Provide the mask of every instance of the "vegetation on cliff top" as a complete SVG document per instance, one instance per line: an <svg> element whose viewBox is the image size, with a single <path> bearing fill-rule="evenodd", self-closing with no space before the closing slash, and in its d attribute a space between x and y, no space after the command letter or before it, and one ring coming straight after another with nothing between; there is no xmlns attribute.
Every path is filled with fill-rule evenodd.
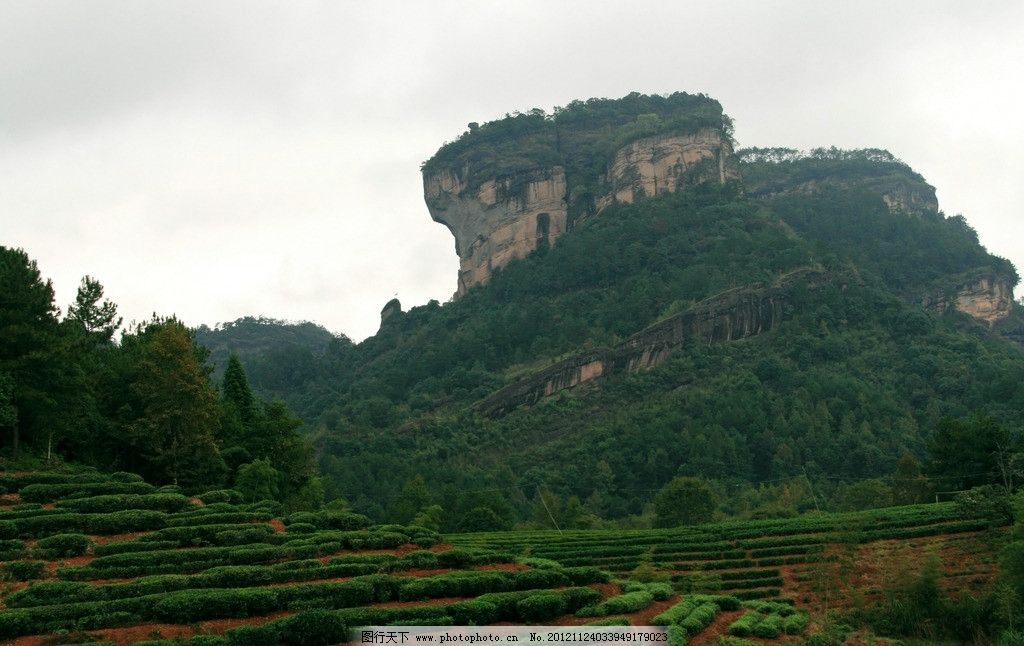
<svg viewBox="0 0 1024 646"><path fill-rule="evenodd" d="M425 177L446 168L462 179L474 191L485 181L537 170L546 171L557 165L565 169L570 219L592 214L607 167L616 151L635 140L666 133L691 133L703 128L721 130L724 137L731 137L732 122L723 112L719 102L702 94L695 95L679 92L665 96L634 93L620 99L602 99L578 100L549 114L538 108L479 125L474 123L455 141L444 144L422 167Z"/></svg>

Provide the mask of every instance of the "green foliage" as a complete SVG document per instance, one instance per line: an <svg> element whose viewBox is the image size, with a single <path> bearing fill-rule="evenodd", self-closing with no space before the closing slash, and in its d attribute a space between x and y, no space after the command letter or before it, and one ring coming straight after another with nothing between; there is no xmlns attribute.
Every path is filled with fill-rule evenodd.
<svg viewBox="0 0 1024 646"><path fill-rule="evenodd" d="M654 523L659 527L668 527L697 524L710 521L716 508L715 494L705 481L695 478L677 477L672 480L659 492L654 501L656 518Z"/></svg>
<svg viewBox="0 0 1024 646"><path fill-rule="evenodd" d="M523 621L537 623L552 619L565 613L567 604L565 599L562 595L552 592L545 592L531 595L517 602L516 607L518 615Z"/></svg>
<svg viewBox="0 0 1024 646"><path fill-rule="evenodd" d="M22 561L12 561L0 564L0 571L17 581L25 581L39 578L42 574L45 564L43 561L34 561L24 560Z"/></svg>
<svg viewBox="0 0 1024 646"><path fill-rule="evenodd" d="M1004 525L1014 521L1014 511L1010 497L1003 487L995 485L983 485L958 493L954 499L959 513L963 518L982 519L988 521L994 526Z"/></svg>
<svg viewBox="0 0 1024 646"><path fill-rule="evenodd" d="M278 484L281 474L274 468L269 460L260 459L240 467L235 482L236 489L241 493L244 499L251 501L276 498L279 493Z"/></svg>
<svg viewBox="0 0 1024 646"><path fill-rule="evenodd" d="M48 558L53 559L81 556L87 552L93 543L89 537L81 534L56 534L40 539L37 543L37 548L42 551Z"/></svg>

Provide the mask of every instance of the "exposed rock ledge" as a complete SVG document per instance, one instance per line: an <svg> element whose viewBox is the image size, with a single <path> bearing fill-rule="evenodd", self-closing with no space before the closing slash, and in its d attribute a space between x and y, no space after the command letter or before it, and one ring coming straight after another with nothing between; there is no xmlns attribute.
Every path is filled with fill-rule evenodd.
<svg viewBox="0 0 1024 646"><path fill-rule="evenodd" d="M960 281L950 290L944 292L930 294L924 300L924 306L935 311L943 311L952 307L968 315L991 328L998 322L1010 316L1013 311L1013 285L1009 277L990 272L983 272Z"/></svg>
<svg viewBox="0 0 1024 646"><path fill-rule="evenodd" d="M701 302L688 310L659 322L634 335L614 348L600 349L566 359L506 386L475 405L477 411L488 416L500 416L522 405L530 405L557 392L616 373L637 372L657 365L689 341L724 342L750 337L769 331L781 321L789 289L797 284L813 287L826 280L827 274L807 268L787 275L775 286L764 288L743 288L729 291Z"/></svg>

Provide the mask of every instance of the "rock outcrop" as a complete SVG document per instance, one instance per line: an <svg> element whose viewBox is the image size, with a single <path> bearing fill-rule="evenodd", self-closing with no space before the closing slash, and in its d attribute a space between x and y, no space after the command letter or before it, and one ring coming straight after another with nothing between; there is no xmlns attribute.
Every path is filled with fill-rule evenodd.
<svg viewBox="0 0 1024 646"><path fill-rule="evenodd" d="M950 289L931 294L924 299L925 307L937 311L944 311L952 307L968 315L991 328L998 322L1010 316L1014 309L1013 292L1013 283L1011 278L991 272L982 272L959 281Z"/></svg>
<svg viewBox="0 0 1024 646"><path fill-rule="evenodd" d="M432 218L448 227L454 237L460 261L457 296L476 284L486 283L494 270L517 258L523 258L542 244L552 245L574 225L569 218L566 169L561 164L487 179L474 188L469 185L470 170L445 168L424 174L425 200ZM738 178L729 141L718 128L702 128L694 132L659 135L628 143L615 153L601 181L592 214L596 214L613 203L630 203L641 196L653 196L709 181L723 182Z"/></svg>
<svg viewBox="0 0 1024 646"><path fill-rule="evenodd" d="M699 303L686 311L663 320L639 332L615 347L595 350L560 361L506 386L475 405L477 412L490 416L500 416L522 405L531 405L543 398L564 390L617 373L636 372L656 366L688 342L726 342L755 336L771 330L782 320L789 290L797 284L813 288L829 278L824 273L809 269L795 272L785 277L772 287L734 289Z"/></svg>
<svg viewBox="0 0 1024 646"><path fill-rule="evenodd" d="M598 198L596 205L598 213L612 203L632 203L639 196L654 196L708 181L724 182L738 178L729 143L718 129L705 128L693 133L660 135L639 140L626 145L617 152L606 173L607 193Z"/></svg>
<svg viewBox="0 0 1024 646"><path fill-rule="evenodd" d="M424 178L425 199L432 218L448 227L455 238L456 251L460 259L457 295L462 295L470 286L488 281L494 269L504 266L513 259L525 257L541 244L553 244L567 229L566 183L564 169L560 166L484 181L477 190L471 190L462 176L448 169Z"/></svg>
<svg viewBox="0 0 1024 646"><path fill-rule="evenodd" d="M382 309L380 315L380 328L383 328L386 322L391 319L402 314L402 307L400 301L396 298L392 298Z"/></svg>

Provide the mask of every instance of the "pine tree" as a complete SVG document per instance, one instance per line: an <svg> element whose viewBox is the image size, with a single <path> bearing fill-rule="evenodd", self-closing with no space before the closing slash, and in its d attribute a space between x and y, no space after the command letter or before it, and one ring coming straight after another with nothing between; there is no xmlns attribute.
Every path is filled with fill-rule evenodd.
<svg viewBox="0 0 1024 646"><path fill-rule="evenodd" d="M6 423L0 422L0 426L10 430L13 453L17 456L22 433L30 440L43 432L59 408L59 403L55 397L55 388L64 382L61 375L62 359L60 332L57 318L59 310L54 303L54 294L51 281L43 281L35 260L30 260L25 251L0 246L0 340L0 374L6 374L11 383L7 404L13 412L6 415Z"/></svg>
<svg viewBox="0 0 1024 646"><path fill-rule="evenodd" d="M104 293L104 288L97 280L89 276L84 276L77 292L75 303L69 306L67 320L87 335L102 343L106 343L111 341L115 332L120 326L123 319L117 315L117 306L108 299L103 299Z"/></svg>
<svg viewBox="0 0 1024 646"><path fill-rule="evenodd" d="M220 412L216 394L203 367L198 360L189 332L178 321L168 321L160 325L148 340L133 389L142 403L143 415L132 426L152 461L151 468L156 478L175 482L208 482L224 464L218 455L215 440L220 420Z"/></svg>

